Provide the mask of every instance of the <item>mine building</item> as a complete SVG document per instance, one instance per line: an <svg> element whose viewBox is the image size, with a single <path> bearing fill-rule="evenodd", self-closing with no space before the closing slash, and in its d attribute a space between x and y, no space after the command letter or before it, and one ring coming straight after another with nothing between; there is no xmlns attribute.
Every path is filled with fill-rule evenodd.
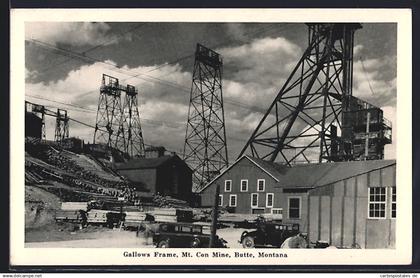
<svg viewBox="0 0 420 278"><path fill-rule="evenodd" d="M248 156L243 156L209 183L200 192L202 207L211 207L214 202L216 187L220 185L219 205L233 213L254 214L281 214L283 223L298 223L301 231L307 233L310 241L324 240L335 246L370 248L395 247L396 187L396 160L374 160L311 164L303 164L290 167Z"/></svg>
<svg viewBox="0 0 420 278"><path fill-rule="evenodd" d="M146 157L136 158L123 163L115 163L115 167L118 173L128 179L136 188L140 192L148 192L165 196L169 196L190 202L192 191L192 171L184 161L177 154L164 154L161 149L154 149L149 152L146 150Z"/></svg>

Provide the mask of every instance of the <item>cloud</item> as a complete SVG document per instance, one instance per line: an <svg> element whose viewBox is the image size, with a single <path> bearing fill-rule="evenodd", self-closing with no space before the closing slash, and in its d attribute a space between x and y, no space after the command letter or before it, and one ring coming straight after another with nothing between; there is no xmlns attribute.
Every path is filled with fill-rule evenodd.
<svg viewBox="0 0 420 278"><path fill-rule="evenodd" d="M226 30L228 35L236 39L236 40L243 41L247 40L247 37L244 26L242 24L238 23L227 23L226 26Z"/></svg>
<svg viewBox="0 0 420 278"><path fill-rule="evenodd" d="M108 42L115 43L116 36L110 35L110 26L105 23L77 22L31 22L25 24L25 39L28 40L33 39L49 43L54 45L61 44L66 44L75 46L92 45L96 45Z"/></svg>
<svg viewBox="0 0 420 278"><path fill-rule="evenodd" d="M26 95L39 96L52 100L61 101L90 109L90 112L69 110L70 117L94 125L101 81L103 73L119 78L121 84L132 84L139 89L139 106L145 140L147 144L161 145L179 152L183 150L192 76L190 68L186 69L179 64L171 65L166 64L160 65L130 67L124 66L116 72L111 66L98 62L90 65L84 65L69 72L64 78L55 81L34 83L30 78L26 80ZM224 63L223 87L226 130L230 160L234 160L249 138L302 54L302 49L284 37L257 39L239 46L222 48L216 51L222 54ZM390 107L385 114L391 113L395 105L396 89L396 77L387 67L393 67L394 57L380 59L368 59L364 61L365 69L376 95L372 96L360 61L355 61L354 70L354 95L381 107ZM93 129L70 122L70 134L92 142ZM52 139L54 132L54 121L47 122L47 136ZM64 107L58 104L39 100L39 103L47 103L53 106ZM36 75L36 71L26 71L27 77ZM299 123L296 130L301 130L306 124ZM115 64L115 61L110 60L105 63ZM37 99L27 98L37 104ZM138 75L137 79L129 75Z"/></svg>
<svg viewBox="0 0 420 278"><path fill-rule="evenodd" d="M103 73L110 75L119 79L121 85L130 84L135 85L139 91L138 99L143 128L146 142L161 144L174 148L182 143L186 124L181 124L187 121L189 91L182 87L191 84L191 74L183 71L179 65L160 65L158 70L146 73L157 66L131 68L124 66L120 72L116 72L107 65L99 62L90 65L85 65L69 72L65 78L56 81L33 83L28 79L26 83L26 94L29 100L35 103L46 104L53 107L68 107L70 117L91 125L95 124L99 93ZM93 129L78 124L71 121L70 135L79 137L91 142L93 137ZM48 139L53 139L54 131L54 121L46 121ZM48 101L49 100L61 102L85 108L90 110L82 110L73 106L68 106ZM164 81L158 81L159 76L166 76ZM184 132L176 132L177 128L183 128ZM169 82L180 84L168 86ZM104 61L108 64L113 64L113 61ZM132 78L131 75L138 75L138 78ZM122 72L129 73L130 75L123 74ZM44 98L41 101L38 97Z"/></svg>
<svg viewBox="0 0 420 278"><path fill-rule="evenodd" d="M28 80L35 79L38 75L38 71L34 70L35 71L28 70L30 69L25 68L25 79Z"/></svg>
<svg viewBox="0 0 420 278"><path fill-rule="evenodd" d="M374 59L367 59L362 61L360 60L354 61L353 74L353 95L371 103L376 106L395 105L397 95L396 80L396 56L386 57Z"/></svg>

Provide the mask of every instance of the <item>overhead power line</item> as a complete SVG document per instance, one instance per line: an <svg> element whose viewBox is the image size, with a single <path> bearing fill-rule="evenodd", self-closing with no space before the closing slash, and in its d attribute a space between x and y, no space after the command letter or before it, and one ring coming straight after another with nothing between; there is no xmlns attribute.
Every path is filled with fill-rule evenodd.
<svg viewBox="0 0 420 278"><path fill-rule="evenodd" d="M122 37L138 29L144 25L146 23L140 23L124 32L120 34L116 37L111 40L106 41L100 44L94 46L82 52L82 53L87 54L85 53L91 52L100 48L106 45L108 45ZM46 72L53 68L63 65L73 60L75 58L70 57L58 63L49 66L45 68L38 71L37 70L37 74Z"/></svg>
<svg viewBox="0 0 420 278"><path fill-rule="evenodd" d="M364 64L362 57L360 55L359 60L361 63L364 74L366 79L368 83L368 85L372 94L373 95L375 96L376 95L374 91L370 82L370 80L368 76L367 71Z"/></svg>

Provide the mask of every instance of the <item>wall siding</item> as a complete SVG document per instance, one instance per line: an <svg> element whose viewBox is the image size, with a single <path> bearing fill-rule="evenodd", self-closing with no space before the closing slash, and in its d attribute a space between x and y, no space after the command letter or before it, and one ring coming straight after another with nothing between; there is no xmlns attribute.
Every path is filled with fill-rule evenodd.
<svg viewBox="0 0 420 278"><path fill-rule="evenodd" d="M391 191L387 188L387 204L386 219L368 219L368 187L386 187L395 186L395 165L380 169L341 181L309 191L310 205L308 218L310 223L308 234L311 241L324 240L335 246L352 247L355 243L362 248L395 248L395 219L390 219L390 205Z"/></svg>
<svg viewBox="0 0 420 278"><path fill-rule="evenodd" d="M387 206L387 219L374 220L368 219L368 186L375 186L395 186L395 165L390 166L331 184L316 188L304 193L284 193L281 187L281 180L277 183L274 179L247 159L243 159L215 181L201 193L203 206L211 207L214 201L215 186L220 185L220 192L223 196L223 205L227 207L230 194L236 194L238 202L235 212L240 213L251 213L251 193L259 193L258 207L263 208L266 213L270 212L272 208L266 208L266 193L274 193L274 208L283 208L283 223L299 223L301 232L307 232L310 241L324 240L335 246L350 247L356 244L363 248L393 248L395 244L395 219L389 219L390 202ZM289 197L301 197L301 219L288 219L288 201ZM265 192L256 192L257 179L266 179ZM240 179L248 179L248 192L240 192ZM224 180L232 180L232 192L224 192ZM390 190L387 190L388 200L390 197Z"/></svg>

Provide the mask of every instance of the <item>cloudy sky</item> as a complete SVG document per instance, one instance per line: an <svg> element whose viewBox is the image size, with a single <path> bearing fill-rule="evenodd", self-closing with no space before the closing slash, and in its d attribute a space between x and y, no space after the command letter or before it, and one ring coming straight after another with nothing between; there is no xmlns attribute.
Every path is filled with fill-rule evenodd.
<svg viewBox="0 0 420 278"><path fill-rule="evenodd" d="M140 90L139 103L144 139L147 144L162 145L168 149L182 153L187 119L195 46L198 41L222 54L224 64L223 73L223 88L227 137L230 161L235 159L290 72L289 65L297 63L307 44L307 29L305 24L281 24L263 23L259 24L185 23L85 23L75 22L45 23L35 22L25 24L26 38L26 100L51 107L67 109L71 118L94 125L102 73L119 78L121 83L134 85ZM397 29L395 24L363 24L363 29L356 31L353 94L383 109L386 117L393 122L394 134L396 126L396 61ZM70 121L70 135L92 142L94 130ZM47 119L47 139L54 139L54 119ZM395 136L394 143L386 147L385 158L395 158Z"/></svg>

